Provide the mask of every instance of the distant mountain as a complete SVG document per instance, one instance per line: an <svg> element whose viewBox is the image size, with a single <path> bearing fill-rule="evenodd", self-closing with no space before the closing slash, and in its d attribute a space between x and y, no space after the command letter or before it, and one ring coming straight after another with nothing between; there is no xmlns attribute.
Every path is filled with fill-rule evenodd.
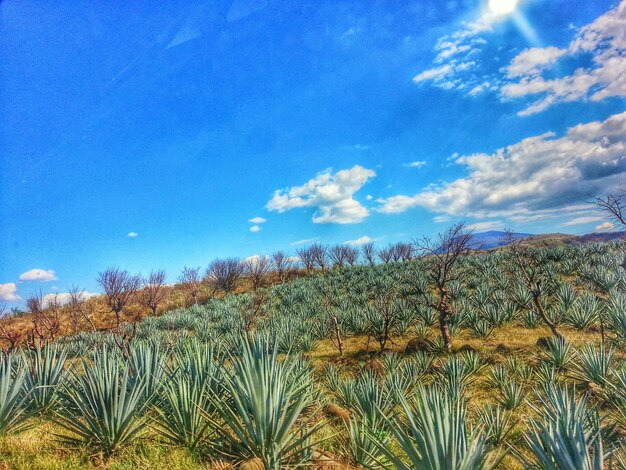
<svg viewBox="0 0 626 470"><path fill-rule="evenodd" d="M481 246L484 249L491 249L506 245L508 236L507 232L501 231L489 231L472 234L474 244ZM527 233L511 233L510 235L516 240L535 236Z"/></svg>
<svg viewBox="0 0 626 470"><path fill-rule="evenodd" d="M622 231L620 232L612 232L592 233L584 235L578 237L573 241L576 243L603 242L609 241L617 239L622 239L626 238L626 231Z"/></svg>
<svg viewBox="0 0 626 470"><path fill-rule="evenodd" d="M591 233L578 236L569 234L555 233L534 235L526 233L513 233L511 234L515 240L524 239L523 244L538 247L545 247L563 244L572 245L577 244L603 242L619 239L626 239L626 231L620 232L613 232ZM492 249L507 245L507 233L503 231L488 231L473 234L473 240L475 244L482 246L482 249Z"/></svg>

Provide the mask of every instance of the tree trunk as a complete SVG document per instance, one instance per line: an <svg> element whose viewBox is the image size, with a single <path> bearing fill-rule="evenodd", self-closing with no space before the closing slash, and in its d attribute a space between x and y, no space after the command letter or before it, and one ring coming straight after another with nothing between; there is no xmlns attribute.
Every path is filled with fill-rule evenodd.
<svg viewBox="0 0 626 470"><path fill-rule="evenodd" d="M452 340L449 329L450 315L449 311L440 311L439 318L439 326L444 345L445 352L451 352Z"/></svg>
<svg viewBox="0 0 626 470"><path fill-rule="evenodd" d="M533 294L533 302L538 313L542 319L545 324L551 331L552 335L558 338L562 339L563 337L561 333L558 330L555 324L548 317L539 299L539 295Z"/></svg>
<svg viewBox="0 0 626 470"><path fill-rule="evenodd" d="M337 318L336 316L332 316L332 321L336 338L337 346L340 356L344 355L343 354L343 344L340 330Z"/></svg>
<svg viewBox="0 0 626 470"><path fill-rule="evenodd" d="M449 328L449 325L452 314L449 304L449 294L446 288L443 286L440 290L440 301L437 309L439 312L439 326L444 348L446 352L450 352L452 345L452 339Z"/></svg>

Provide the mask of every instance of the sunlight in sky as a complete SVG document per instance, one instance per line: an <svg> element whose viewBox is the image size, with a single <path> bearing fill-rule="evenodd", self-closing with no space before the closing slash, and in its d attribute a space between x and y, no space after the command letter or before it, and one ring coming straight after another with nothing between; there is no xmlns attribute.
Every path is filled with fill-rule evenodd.
<svg viewBox="0 0 626 470"><path fill-rule="evenodd" d="M489 0L488 6L490 11L494 14L499 15L503 15L510 14L514 12L520 0Z"/></svg>

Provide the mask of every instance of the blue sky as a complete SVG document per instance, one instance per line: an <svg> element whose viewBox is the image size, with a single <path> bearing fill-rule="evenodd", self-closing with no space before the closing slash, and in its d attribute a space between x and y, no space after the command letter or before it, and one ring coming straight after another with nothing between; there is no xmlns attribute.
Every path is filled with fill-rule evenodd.
<svg viewBox="0 0 626 470"><path fill-rule="evenodd" d="M0 299L17 306L34 289L65 292L73 283L96 292L95 273L113 264L144 274L153 267L166 268L172 281L184 265L206 265L214 256L248 256L283 249L293 252L304 239L332 243L372 239L382 244L440 231L456 220L466 220L480 231L508 227L521 231L581 233L611 228L583 203L587 195L615 190L626 182L626 83L626 2L520 0L511 13L499 14L516 0L477 0L378 2L348 1L284 2L260 0L185 2L37 2L4 0L0 7Z"/></svg>

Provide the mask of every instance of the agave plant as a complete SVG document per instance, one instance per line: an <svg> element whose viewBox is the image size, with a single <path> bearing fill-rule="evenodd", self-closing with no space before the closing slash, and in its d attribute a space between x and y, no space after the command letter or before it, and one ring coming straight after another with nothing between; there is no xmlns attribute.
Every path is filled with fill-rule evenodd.
<svg viewBox="0 0 626 470"><path fill-rule="evenodd" d="M566 313L565 318L566 322L570 324L577 329L583 330L593 325L600 315L600 307L597 296L587 294L579 298L578 298L571 309Z"/></svg>
<svg viewBox="0 0 626 470"><path fill-rule="evenodd" d="M499 386L499 400L501 405L508 410L513 410L519 407L524 402L527 392L522 384L515 380L511 379Z"/></svg>
<svg viewBox="0 0 626 470"><path fill-rule="evenodd" d="M92 361L86 359L82 361L82 374L72 373L73 379L68 381L60 394L60 403L53 417L54 422L69 432L58 436L63 441L72 445L86 445L103 454L106 459L118 448L129 443L143 431L146 425L143 415L146 405L144 398L146 383L144 378L132 379L129 368L124 366L117 356L106 347L94 352Z"/></svg>
<svg viewBox="0 0 626 470"><path fill-rule="evenodd" d="M287 466L297 466L309 459L311 449L316 443L311 438L324 423L313 423L313 414L308 413L316 402L316 393L310 381L309 370L297 366L294 361L286 360L281 362L277 361L277 348L264 341L243 341L241 357L232 357L232 370L225 374L223 381L224 391L215 406L215 412L222 424L216 430L220 438L228 444L222 451L240 460L257 458L262 461L265 469L278 469Z"/></svg>
<svg viewBox="0 0 626 470"><path fill-rule="evenodd" d="M614 363L615 349L611 347L606 348L603 344L598 348L591 344L586 344L579 350L576 362L573 369L572 374L576 379L589 383L593 382L601 386L607 385L610 381L610 375Z"/></svg>
<svg viewBox="0 0 626 470"><path fill-rule="evenodd" d="M376 439L386 444L389 440L388 432L381 427L375 427L370 423L364 421L357 418L351 418L348 424L348 445L347 450L353 463L363 468L371 469L384 468L385 459L381 453L380 448Z"/></svg>
<svg viewBox="0 0 626 470"><path fill-rule="evenodd" d="M531 430L524 436L532 457L528 458L520 452L515 453L527 468L535 468L545 470L603 470L605 457L600 429L600 421L598 415L589 411L585 397L577 401L574 388L549 387L544 395L540 395L540 405L535 409L544 419L531 421Z"/></svg>
<svg viewBox="0 0 626 470"><path fill-rule="evenodd" d="M489 443L494 446L498 446L504 443L505 440L512 430L515 424L510 413L509 413L498 406L488 406L480 411L478 415L478 419L481 425L484 426L485 432Z"/></svg>
<svg viewBox="0 0 626 470"><path fill-rule="evenodd" d="M207 417L207 413L215 399L214 393L208 388L208 382L201 382L184 374L176 373L167 381L162 389L162 396L155 408L157 415L155 419L157 432L174 444L182 446L194 451L205 439L209 433L210 421Z"/></svg>
<svg viewBox="0 0 626 470"><path fill-rule="evenodd" d="M559 370L565 370L571 362L573 358L574 352L571 344L562 337L554 337L548 339L547 349L545 352L543 357L544 361L550 364L555 368Z"/></svg>
<svg viewBox="0 0 626 470"><path fill-rule="evenodd" d="M30 392L26 385L26 374L22 364L17 364L12 355L8 355L0 359L0 435L24 430L29 427L28 419L31 414L27 408Z"/></svg>
<svg viewBox="0 0 626 470"><path fill-rule="evenodd" d="M130 369L130 377L132 381L140 381L145 384L142 399L146 404L150 404L157 395L163 382L164 372L164 362L165 358L158 343L154 342L145 342L141 341L132 343L128 360Z"/></svg>
<svg viewBox="0 0 626 470"><path fill-rule="evenodd" d="M402 470L414 469L469 470L494 468L500 459L490 457L485 435L477 431L469 431L466 419L466 412L462 401L453 399L434 388L422 388L411 405L406 399L401 399L401 406L405 419L395 418L384 418L393 440L393 445L372 436L382 454L394 468Z"/></svg>
<svg viewBox="0 0 626 470"><path fill-rule="evenodd" d="M31 412L42 413L49 411L56 403L58 395L58 389L62 385L66 375L65 363L67 356L67 349L55 344L50 344L43 349L39 344L32 353L23 356L23 361L27 372L25 378L24 388L29 391L28 396L28 407Z"/></svg>

